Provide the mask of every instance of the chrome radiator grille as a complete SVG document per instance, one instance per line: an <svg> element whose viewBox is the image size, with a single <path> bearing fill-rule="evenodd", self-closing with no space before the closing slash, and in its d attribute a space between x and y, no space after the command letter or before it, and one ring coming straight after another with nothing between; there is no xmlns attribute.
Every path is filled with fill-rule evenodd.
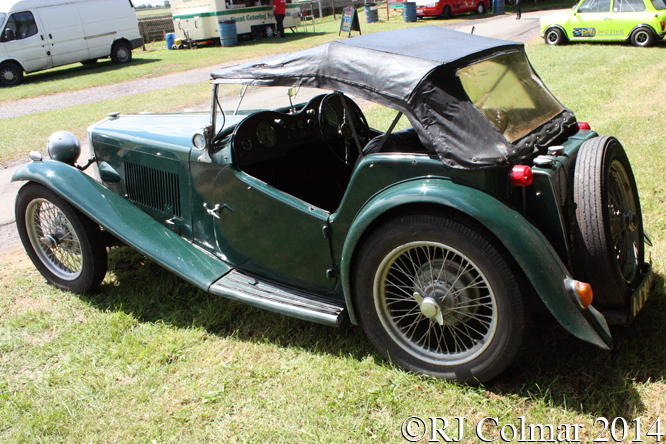
<svg viewBox="0 0 666 444"><path fill-rule="evenodd" d="M181 207L178 176L175 174L129 162L124 162L125 174L125 182L128 198L131 202L139 204L155 210L165 212L170 206L174 216L181 217Z"/></svg>

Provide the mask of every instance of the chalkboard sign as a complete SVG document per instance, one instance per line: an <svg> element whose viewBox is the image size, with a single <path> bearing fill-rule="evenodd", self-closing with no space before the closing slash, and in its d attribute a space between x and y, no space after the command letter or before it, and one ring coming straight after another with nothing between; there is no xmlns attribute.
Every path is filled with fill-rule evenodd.
<svg viewBox="0 0 666 444"><path fill-rule="evenodd" d="M339 35L343 32L348 33L348 37L350 37L352 31L358 31L361 35L360 23L358 17L357 11L354 7L350 5L345 7L343 11Z"/></svg>

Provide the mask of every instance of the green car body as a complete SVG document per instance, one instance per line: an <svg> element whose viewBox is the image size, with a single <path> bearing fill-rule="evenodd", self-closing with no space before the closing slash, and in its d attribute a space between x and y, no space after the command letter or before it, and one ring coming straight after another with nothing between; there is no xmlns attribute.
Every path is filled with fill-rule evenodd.
<svg viewBox="0 0 666 444"><path fill-rule="evenodd" d="M568 41L628 41L636 46L650 46L658 39L662 39L666 32L666 4L661 0L582 0L571 9L546 16L540 19L541 35L547 44L555 45L564 43Z"/></svg>
<svg viewBox="0 0 666 444"><path fill-rule="evenodd" d="M17 172L12 180L28 181L17 198L17 222L26 250L45 277L59 287L83 292L98 284L100 271L90 272L105 258L104 245L118 243L131 246L201 290L302 319L338 327L346 319L362 326L379 349L410 370L465 382L483 381L496 376L509 365L523 336L522 310L542 306L572 335L607 350L613 345L608 323L628 324L643 306L651 285L651 265L643 259L642 223L634 184L629 200L634 212L610 213L623 233L634 236L639 256L619 264L627 281L618 305L603 290L594 306L585 303L584 264L589 258L581 255L574 176L580 168L579 154L620 146L613 138L602 138L582 125L546 91L542 94L557 107L550 117L515 137L506 129L512 110L497 111L498 102L484 96L473 108L468 97L454 88L451 96L434 96L437 104L449 99L473 121L449 119L462 146L474 136L493 147L448 155L455 139L442 146L424 135L436 133L431 120L424 119L408 108L432 92L419 95L406 88L406 99L343 80L332 69L315 65L311 49L295 55L293 64L282 59L215 73L211 113L120 115L116 112L88 129L97 181L80 171L72 159L75 143L59 132L48 141L52 161L33 153L33 161ZM322 73L308 77L322 87L334 81L338 92L316 95L307 102L281 109L220 114L218 95L221 85L240 76L240 83L273 82L267 87L294 81L286 69L320 69ZM412 260L413 255L433 254L411 271L400 271L400 280L411 276L408 295L425 337L432 324L442 336L450 331L454 339L427 339L414 344L391 325L401 325L394 309L382 309L384 265L391 255ZM468 56L458 57L450 77L423 64L424 79L409 86L433 91L426 79L454 79L475 73L466 68L490 60L519 57L534 87L543 88L519 45L438 29L428 30L480 46ZM405 113L414 129L390 134L401 113L385 133L369 127L360 108L338 91L352 92ZM82 269L64 272L58 250L70 245L62 231L74 231L80 241L73 255L82 259ZM452 233L449 237L423 237L414 227L431 230L423 220L434 220ZM494 264L482 266L485 254L496 255L515 279L495 276ZM619 179L633 178L627 163L619 156L612 162ZM383 247L390 252L376 271L369 265ZM416 135L416 140L399 142L396 149L388 149L394 136ZM52 205L61 210L56 218L38 222ZM398 31L401 40L422 39L413 30ZM530 180L513 182L517 171L530 175ZM463 288L458 281L472 272L474 277ZM369 48L377 44L376 36L361 42ZM385 243L392 236L417 240ZM604 256L600 262L615 267L614 260ZM501 74L501 79L520 74L520 70ZM274 69L280 74L275 77L260 71ZM374 290L361 282L374 279ZM382 52L376 62L387 65ZM99 247L96 236L109 241ZM331 58L332 48L320 51ZM346 42L344 57L350 59Z"/></svg>

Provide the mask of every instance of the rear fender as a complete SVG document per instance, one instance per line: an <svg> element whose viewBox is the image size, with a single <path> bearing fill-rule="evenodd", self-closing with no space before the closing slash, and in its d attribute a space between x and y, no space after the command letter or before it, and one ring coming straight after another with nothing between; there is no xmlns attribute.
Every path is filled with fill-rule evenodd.
<svg viewBox="0 0 666 444"><path fill-rule="evenodd" d="M357 244L370 225L384 214L401 206L418 203L436 205L457 210L478 221L496 236L519 265L546 306L562 326L573 335L607 350L612 346L612 340L605 318L591 306L583 308L578 301L571 284L572 280L566 268L555 251L540 231L525 219L522 215L486 193L445 180L420 179L396 185L378 194L362 208L351 226L343 248L340 266L345 298L352 322L356 322L350 290L350 267Z"/></svg>
<svg viewBox="0 0 666 444"><path fill-rule="evenodd" d="M52 190L76 208L116 237L152 259L163 267L204 291L208 291L211 284L230 271L232 267L218 259L198 249L148 215L133 204L75 168L61 162L49 160L31 162L18 170L12 177L12 181L26 180L38 183Z"/></svg>
<svg viewBox="0 0 666 444"><path fill-rule="evenodd" d="M635 32L641 29L646 30L650 32L656 37L658 37L660 33L656 30L651 25L647 24L639 24L634 27L627 35L627 40L629 40L634 33Z"/></svg>

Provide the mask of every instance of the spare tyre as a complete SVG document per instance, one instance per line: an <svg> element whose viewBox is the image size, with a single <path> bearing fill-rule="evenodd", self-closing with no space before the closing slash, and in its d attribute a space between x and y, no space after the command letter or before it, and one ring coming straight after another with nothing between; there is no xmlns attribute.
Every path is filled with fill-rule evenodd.
<svg viewBox="0 0 666 444"><path fill-rule="evenodd" d="M574 196L576 217L579 234L578 249L581 255L580 260L584 273L584 277L592 286L595 302L601 306L617 308L627 306L635 285L641 281L640 268L644 261L644 241L642 217L638 193L633 173L627 156L620 142L612 137L599 137L585 141L578 154L575 170L574 185Z"/></svg>

